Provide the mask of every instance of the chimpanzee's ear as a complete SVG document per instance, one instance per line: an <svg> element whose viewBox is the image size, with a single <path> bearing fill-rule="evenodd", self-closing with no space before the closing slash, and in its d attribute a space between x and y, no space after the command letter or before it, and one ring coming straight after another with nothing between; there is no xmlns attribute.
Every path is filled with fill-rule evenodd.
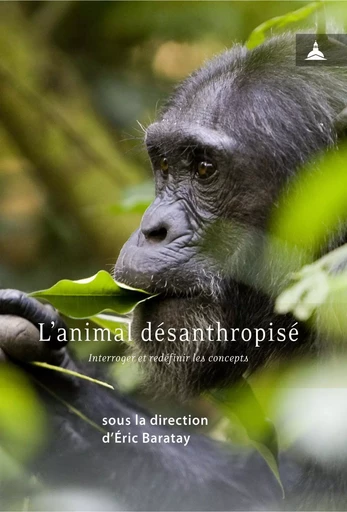
<svg viewBox="0 0 347 512"><path fill-rule="evenodd" d="M345 107L337 116L335 120L334 124L338 138L340 139L347 138L347 107Z"/></svg>

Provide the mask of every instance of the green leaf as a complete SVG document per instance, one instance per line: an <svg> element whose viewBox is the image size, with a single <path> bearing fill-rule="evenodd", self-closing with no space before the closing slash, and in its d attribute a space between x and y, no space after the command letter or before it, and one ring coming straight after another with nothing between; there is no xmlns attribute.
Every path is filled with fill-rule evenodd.
<svg viewBox="0 0 347 512"><path fill-rule="evenodd" d="M285 314L291 312L301 321L305 321L309 319L318 306L324 303L329 293L329 286L328 277L323 271L316 271L309 275L304 277L280 294L276 301L275 307L275 311L280 314Z"/></svg>
<svg viewBox="0 0 347 512"><path fill-rule="evenodd" d="M302 170L292 182L281 198L272 222L272 229L274 236L285 241L288 245L301 248L310 254L314 254L334 232L338 232L341 226L341 221L345 221L347 217L347 203L346 199L347 179L346 167L347 145L340 145L339 149L330 151L321 156L316 158Z"/></svg>
<svg viewBox="0 0 347 512"><path fill-rule="evenodd" d="M81 280L73 281L65 279L60 281L49 289L32 292L29 296L41 299L45 299L51 303L58 311L67 316L74 318L86 318L96 315L102 311L109 310L119 314L126 314L132 311L137 304L152 297L151 295L144 291L135 289L121 283L116 283L108 272L101 270L94 276Z"/></svg>
<svg viewBox="0 0 347 512"><path fill-rule="evenodd" d="M313 2L295 11L290 12L282 16L278 16L270 19L263 23L253 30L248 39L246 45L248 49L252 49L258 46L263 43L266 39L266 33L271 29L281 29L286 27L291 24L300 22L305 20L312 14L319 9L323 7L323 2Z"/></svg>
<svg viewBox="0 0 347 512"><path fill-rule="evenodd" d="M109 330L113 335L116 330L121 330L124 335L122 341L129 342L129 327L130 321L128 317L124 317L107 314L98 314L100 315L93 316L89 318L92 322L101 327Z"/></svg>
<svg viewBox="0 0 347 512"><path fill-rule="evenodd" d="M15 367L1 364L0 373L0 443L7 453L11 455L20 461L25 461L33 455L42 444L45 437L45 418L44 411L35 394L30 383L24 374Z"/></svg>
<svg viewBox="0 0 347 512"><path fill-rule="evenodd" d="M48 369L76 377L96 384L114 390L114 387L106 382L95 379L88 376L75 371L64 368L49 364L44 362L33 361L29 364L43 368Z"/></svg>
<svg viewBox="0 0 347 512"><path fill-rule="evenodd" d="M250 442L264 459L267 464L274 475L280 486L284 497L284 490L279 473L278 460L278 446L276 430L270 420L266 418L262 409L251 387L245 379L242 379L241 383L231 388L227 388L212 392L210 396L224 415L233 423L236 417L244 428Z"/></svg>
<svg viewBox="0 0 347 512"><path fill-rule="evenodd" d="M341 292L347 294L347 274L346 270L336 274L336 270L342 265L344 266L347 259L347 244L344 245L322 257L312 264L304 266L301 270L293 275L291 285L282 292L278 297L275 304L275 311L280 314L293 313L295 317L302 321L307 321L320 307L332 307L342 300Z"/></svg>
<svg viewBox="0 0 347 512"><path fill-rule="evenodd" d="M84 414L81 411L65 400L48 387L46 386L40 381L34 378L33 380L35 381L37 385L43 389L49 394L62 404L72 413L79 417L83 421L89 424L92 428L104 434L108 432Z"/></svg>
<svg viewBox="0 0 347 512"><path fill-rule="evenodd" d="M283 500L285 497L285 491L281 479L279 471L278 461L274 454L268 446L264 443L258 442L251 439L252 444L265 461L275 477L281 489Z"/></svg>

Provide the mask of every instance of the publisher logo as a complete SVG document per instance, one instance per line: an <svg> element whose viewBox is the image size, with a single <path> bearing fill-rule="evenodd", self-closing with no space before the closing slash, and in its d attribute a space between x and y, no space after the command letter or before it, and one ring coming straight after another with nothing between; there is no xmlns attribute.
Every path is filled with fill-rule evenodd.
<svg viewBox="0 0 347 512"><path fill-rule="evenodd" d="M347 34L296 34L296 66L332 66L347 67Z"/></svg>
<svg viewBox="0 0 347 512"><path fill-rule="evenodd" d="M317 60L321 61L322 60L327 60L324 56L324 55L319 49L319 47L317 41L315 41L313 47L312 51L310 51L305 60L308 61Z"/></svg>

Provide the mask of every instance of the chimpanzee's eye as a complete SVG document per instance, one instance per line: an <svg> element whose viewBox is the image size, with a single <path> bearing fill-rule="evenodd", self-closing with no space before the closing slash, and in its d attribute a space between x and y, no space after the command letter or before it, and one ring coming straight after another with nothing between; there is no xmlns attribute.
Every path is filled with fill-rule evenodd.
<svg viewBox="0 0 347 512"><path fill-rule="evenodd" d="M160 161L160 166L162 173L165 177L168 175L169 165L168 161L166 157L162 157Z"/></svg>
<svg viewBox="0 0 347 512"><path fill-rule="evenodd" d="M201 179L206 179L213 175L215 173L216 169L213 164L205 161L200 161L197 166L197 174L200 180Z"/></svg>

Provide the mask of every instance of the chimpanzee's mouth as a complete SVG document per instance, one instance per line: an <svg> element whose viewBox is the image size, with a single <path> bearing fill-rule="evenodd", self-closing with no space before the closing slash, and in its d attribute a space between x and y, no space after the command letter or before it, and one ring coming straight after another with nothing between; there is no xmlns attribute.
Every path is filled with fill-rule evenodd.
<svg viewBox="0 0 347 512"><path fill-rule="evenodd" d="M195 299L210 300L213 294L212 290L207 282L200 281L198 285L196 282L195 284L193 278L186 282L168 282L166 279L162 278L157 283L148 282L148 279L141 279L142 276L137 276L133 279L128 276L121 276L117 279L117 273L114 273L114 278L121 283L132 288L144 291L150 295L157 296L154 298L158 301L171 300L184 300Z"/></svg>
<svg viewBox="0 0 347 512"><path fill-rule="evenodd" d="M206 292L195 286L187 287L185 289L170 285L166 283L164 286L158 285L153 286L152 284L147 286L139 285L138 283L130 282L126 279L122 279L122 281L118 281L119 283L132 288L144 291L150 295L155 296L158 300L173 299L189 299L196 298L200 296L206 296Z"/></svg>

